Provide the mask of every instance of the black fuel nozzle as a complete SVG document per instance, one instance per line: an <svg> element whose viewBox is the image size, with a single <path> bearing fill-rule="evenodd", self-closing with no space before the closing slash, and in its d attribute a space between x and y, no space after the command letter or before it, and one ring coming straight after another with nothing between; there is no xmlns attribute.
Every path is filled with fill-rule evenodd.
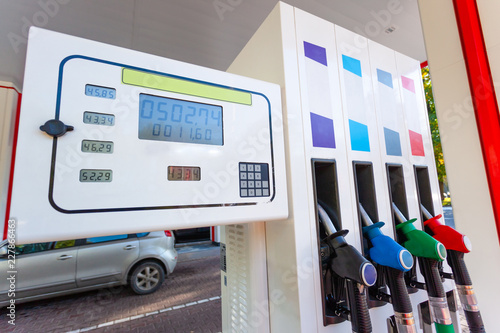
<svg viewBox="0 0 500 333"><path fill-rule="evenodd" d="M318 204L318 212L320 221L324 227L327 236L324 240L333 250L330 262L330 268L335 274L342 278L348 279L367 286L371 286L374 285L377 279L377 273L375 267L365 258L361 254L357 249L347 243L344 237L348 232L348 230L343 230L337 231L330 217L322 206Z"/></svg>

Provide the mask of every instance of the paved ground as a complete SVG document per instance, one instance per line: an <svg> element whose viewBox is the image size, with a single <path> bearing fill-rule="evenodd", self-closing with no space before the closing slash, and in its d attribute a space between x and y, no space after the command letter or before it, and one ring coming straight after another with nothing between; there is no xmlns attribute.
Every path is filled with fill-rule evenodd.
<svg viewBox="0 0 500 333"><path fill-rule="evenodd" d="M40 333L59 332L176 332L221 332L220 274L219 254L218 249L207 253L212 255L204 258L191 260L184 249L180 252L186 261L179 262L174 272L165 282L160 290L150 295L138 296L125 287L106 289L18 305L16 313L16 326L13 327L6 322L6 309L0 309L0 332Z"/></svg>
<svg viewBox="0 0 500 333"><path fill-rule="evenodd" d="M443 208L443 214L444 216L445 224L454 228L455 228L455 224L454 219L453 210L451 206L446 206L444 207Z"/></svg>

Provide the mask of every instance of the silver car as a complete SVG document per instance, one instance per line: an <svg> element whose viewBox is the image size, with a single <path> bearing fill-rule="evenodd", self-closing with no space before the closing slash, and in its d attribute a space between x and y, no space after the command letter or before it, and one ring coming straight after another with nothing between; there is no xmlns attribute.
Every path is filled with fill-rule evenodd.
<svg viewBox="0 0 500 333"><path fill-rule="evenodd" d="M160 288L166 276L172 273L177 263L177 252L174 247L175 241L173 233L169 231L153 232L97 237L73 240L17 245L15 249L15 259L14 266L10 266L13 262L12 252L7 248L7 240L0 243L0 281L0 307L8 305L11 299L15 298L16 303L24 302L89 290L128 284L136 294L146 294L154 292ZM14 271L14 279L9 280L4 277L7 273Z"/></svg>

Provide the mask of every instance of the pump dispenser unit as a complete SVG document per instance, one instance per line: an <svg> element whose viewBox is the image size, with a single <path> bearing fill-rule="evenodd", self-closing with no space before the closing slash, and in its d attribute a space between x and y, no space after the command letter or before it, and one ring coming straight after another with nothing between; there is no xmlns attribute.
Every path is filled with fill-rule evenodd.
<svg viewBox="0 0 500 333"><path fill-rule="evenodd" d="M426 158L432 154L428 131L425 127L425 102L418 79L419 63L332 23L280 2L271 13L228 69L230 72L280 84L282 91L289 206L289 218L274 224L266 224L267 273L264 284L269 288L270 296L275 291L281 291L286 302L274 302L270 305L269 328L266 332L290 332L345 333L353 331L393 332L412 332L424 326L422 316L409 317L420 304L427 303L427 292L415 288L409 293L402 279L403 273L411 267L411 249L404 249L396 232L391 202L400 203L398 198L388 198L386 173L388 166L403 176L407 187L400 186L408 207L400 206L405 216L418 216L416 190L411 172L412 165L428 165L427 161L409 159L410 138L413 144L411 152ZM246 292L241 285L241 290L235 289L231 304L249 308L239 297ZM446 281L445 290L451 290L452 281ZM415 281L422 278L419 271L415 269ZM368 275L377 268L377 278ZM405 119L406 107L409 115L415 117ZM433 254L440 256L436 246ZM414 226L406 224L405 231Z"/></svg>

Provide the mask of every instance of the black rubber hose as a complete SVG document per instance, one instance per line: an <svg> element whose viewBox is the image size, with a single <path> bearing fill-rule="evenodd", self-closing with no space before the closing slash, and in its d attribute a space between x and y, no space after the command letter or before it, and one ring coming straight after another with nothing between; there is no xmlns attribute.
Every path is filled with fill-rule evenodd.
<svg viewBox="0 0 500 333"><path fill-rule="evenodd" d="M457 285L459 294L466 291L462 289L468 286L472 287L472 281L468 272L464 259L464 253L453 250L448 250L447 253L448 253L447 257L448 263L452 269L455 281ZM464 313L471 333L475 333L486 332L482 318L482 317L479 311L471 311L466 308L469 304L463 304L464 308ZM462 299L463 302L466 301ZM476 304L473 305L477 306Z"/></svg>
<svg viewBox="0 0 500 333"><path fill-rule="evenodd" d="M395 312L404 313L412 313L412 306L409 295L407 289L404 277L404 272L391 267L384 267L384 272L386 276L387 284L390 290L393 308Z"/></svg>
<svg viewBox="0 0 500 333"><path fill-rule="evenodd" d="M428 258L418 257L419 265L421 269L422 274L424 277L428 294L431 297L436 297L445 298L446 296L439 271L438 266L438 261L433 259Z"/></svg>
<svg viewBox="0 0 500 333"><path fill-rule="evenodd" d="M479 311L476 312L464 310L464 313L471 333L477 333L486 332L485 329L481 315Z"/></svg>
<svg viewBox="0 0 500 333"><path fill-rule="evenodd" d="M454 277L456 284L461 285L472 285L472 281L468 272L464 259L464 253L453 250L447 250L447 259L448 263L452 269Z"/></svg>
<svg viewBox="0 0 500 333"><path fill-rule="evenodd" d="M349 303L351 319L352 331L358 333L371 333L372 331L371 319L370 318L366 294L362 294L359 290L356 282L351 280L346 280L348 292Z"/></svg>

